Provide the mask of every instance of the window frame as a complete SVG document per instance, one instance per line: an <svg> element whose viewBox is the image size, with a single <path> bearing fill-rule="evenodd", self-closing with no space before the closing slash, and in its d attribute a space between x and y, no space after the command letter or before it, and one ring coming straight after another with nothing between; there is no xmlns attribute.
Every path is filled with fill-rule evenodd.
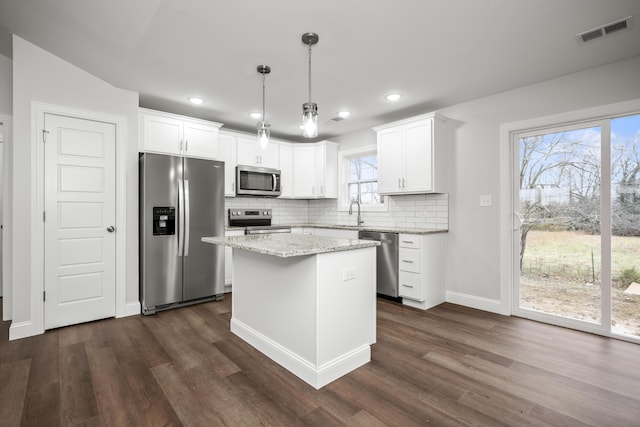
<svg viewBox="0 0 640 427"><path fill-rule="evenodd" d="M347 150L341 150L338 154L339 174L338 211L348 211L350 202L348 197L349 173L349 163L351 159L361 157L375 155L377 158L377 149L376 145L369 145ZM388 212L388 195L382 195L383 201L380 205L361 204L361 212Z"/></svg>

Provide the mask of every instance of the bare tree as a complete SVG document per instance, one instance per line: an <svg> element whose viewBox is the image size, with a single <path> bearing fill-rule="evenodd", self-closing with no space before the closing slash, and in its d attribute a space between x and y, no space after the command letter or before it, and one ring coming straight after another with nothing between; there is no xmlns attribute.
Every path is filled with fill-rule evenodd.
<svg viewBox="0 0 640 427"><path fill-rule="evenodd" d="M601 167L599 145L571 138L571 132L562 132L528 137L520 139L520 184L521 196L520 205L522 220L520 231L520 267L522 268L528 232L537 227L552 226L568 229L577 229L588 230L593 233L599 231L599 222L600 179Z"/></svg>

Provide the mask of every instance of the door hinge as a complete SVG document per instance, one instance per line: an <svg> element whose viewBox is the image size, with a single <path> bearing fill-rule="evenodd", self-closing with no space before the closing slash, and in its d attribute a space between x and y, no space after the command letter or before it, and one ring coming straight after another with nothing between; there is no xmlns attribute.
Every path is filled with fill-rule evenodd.
<svg viewBox="0 0 640 427"><path fill-rule="evenodd" d="M43 211L43 222L46 222L46 211Z"/></svg>
<svg viewBox="0 0 640 427"><path fill-rule="evenodd" d="M43 291L43 302L46 302L46 291Z"/></svg>
<svg viewBox="0 0 640 427"><path fill-rule="evenodd" d="M49 131L48 131L44 129L42 131L43 143L46 143L46 139L48 133L49 135Z"/></svg>

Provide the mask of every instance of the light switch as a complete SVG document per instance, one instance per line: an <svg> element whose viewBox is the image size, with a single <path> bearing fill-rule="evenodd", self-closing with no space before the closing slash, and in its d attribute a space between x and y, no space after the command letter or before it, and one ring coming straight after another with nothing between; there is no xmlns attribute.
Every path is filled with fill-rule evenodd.
<svg viewBox="0 0 640 427"><path fill-rule="evenodd" d="M492 206L492 196L490 195L481 195L480 198L480 206L483 207L488 207Z"/></svg>

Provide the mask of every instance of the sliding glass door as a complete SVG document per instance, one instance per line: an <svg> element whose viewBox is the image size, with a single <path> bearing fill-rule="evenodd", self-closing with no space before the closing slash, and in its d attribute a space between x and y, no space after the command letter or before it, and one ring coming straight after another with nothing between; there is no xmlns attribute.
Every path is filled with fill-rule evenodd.
<svg viewBox="0 0 640 427"><path fill-rule="evenodd" d="M516 218L514 230L514 255L516 276L514 280L514 314L534 319L604 334L618 333L640 338L640 285L633 285L640 283L640 172L639 164L640 115L518 133L512 141L514 180L514 214Z"/></svg>
<svg viewBox="0 0 640 427"><path fill-rule="evenodd" d="M640 115L636 115L611 119L611 229L612 233L611 250L611 266L612 302L611 329L615 333L640 337Z"/></svg>

